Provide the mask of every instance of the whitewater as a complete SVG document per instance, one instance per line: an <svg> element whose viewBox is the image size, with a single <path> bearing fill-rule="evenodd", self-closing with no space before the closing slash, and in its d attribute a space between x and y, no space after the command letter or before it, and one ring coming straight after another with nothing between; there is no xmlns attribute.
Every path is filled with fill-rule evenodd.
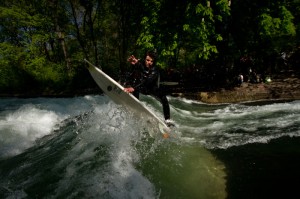
<svg viewBox="0 0 300 199"><path fill-rule="evenodd" d="M156 128L147 125L143 118L136 118L122 107L114 103L107 97L103 95L89 95L81 97L65 98L0 98L0 198L206 198L233 198L234 194L230 188L230 179L236 177L229 162L233 151L255 146L264 146L266 151L272 149L272 142L280 142L286 138L296 140L300 137L300 101L280 102L275 101L232 104L211 105L181 98L169 97L172 118L177 126L173 130L176 136L169 139L164 139L160 137L150 137L152 133L158 133ZM160 103L151 97L141 95L141 101L162 118Z"/></svg>

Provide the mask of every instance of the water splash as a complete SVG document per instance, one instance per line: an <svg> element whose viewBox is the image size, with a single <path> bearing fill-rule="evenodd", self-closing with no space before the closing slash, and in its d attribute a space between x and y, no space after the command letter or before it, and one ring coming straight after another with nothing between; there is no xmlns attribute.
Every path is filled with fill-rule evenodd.
<svg viewBox="0 0 300 199"><path fill-rule="evenodd" d="M86 96L72 99L35 99L6 101L0 105L0 130L3 143L11 143L9 151L17 150L17 152L9 153L1 147L0 174L1 179L0 188L0 198L7 198L13 197L20 198L32 197L47 198L144 198L183 197L187 196L201 198L226 198L226 177L224 164L213 156L208 149L229 148L233 146L239 146L249 143L262 143L284 136L299 136L299 101L259 105L237 104L209 105L170 97L172 118L181 134L177 139L166 140L149 137L149 131L155 130L143 123L142 119L135 118L121 107L111 102L107 97L99 96ZM151 98L145 97L147 106L151 107L156 113L161 114L160 104ZM10 134L19 135L19 141L26 141L30 144L19 148L16 139L14 143L9 136L3 136L11 128ZM18 123L26 124L25 127L18 126Z"/></svg>
<svg viewBox="0 0 300 199"><path fill-rule="evenodd" d="M234 146L239 146L251 143L267 143L271 140L286 136L300 136L300 123L299 119L300 114L299 101L293 101L295 102L264 104L265 105L249 104L234 104L210 106L210 110L207 112L207 105L202 105L200 104L195 108L200 110L204 106L204 111L197 111L195 114L193 110L183 110L188 113L175 109L178 118L183 121L179 131L182 131L183 138L193 143L200 143L207 148L211 149L220 148L225 149Z"/></svg>

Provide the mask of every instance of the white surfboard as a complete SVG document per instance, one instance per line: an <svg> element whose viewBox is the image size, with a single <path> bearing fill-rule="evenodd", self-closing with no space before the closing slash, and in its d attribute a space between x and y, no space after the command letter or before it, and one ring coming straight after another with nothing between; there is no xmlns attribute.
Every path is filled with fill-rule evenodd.
<svg viewBox="0 0 300 199"><path fill-rule="evenodd" d="M124 87L102 71L102 70L95 66L87 60L85 58L84 60L87 64L88 62L88 69L91 75L97 84L105 94L111 98L115 103L123 105L126 108L130 111L131 111L138 117L143 116L141 117L146 117L148 123L149 122L153 124L151 125L157 126L162 134L165 138L169 137L169 136L171 129L157 116L148 108L144 105L135 97L131 94L124 91Z"/></svg>

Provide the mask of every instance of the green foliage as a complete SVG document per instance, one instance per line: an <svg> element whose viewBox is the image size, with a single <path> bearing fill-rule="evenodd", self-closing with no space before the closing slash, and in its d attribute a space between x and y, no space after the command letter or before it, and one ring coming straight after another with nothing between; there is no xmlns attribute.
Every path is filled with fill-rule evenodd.
<svg viewBox="0 0 300 199"><path fill-rule="evenodd" d="M137 44L144 50L154 48L153 39L154 37L151 32L151 28L150 19L149 21L148 17L143 17L142 22L141 20L141 25L145 26L144 27L144 32L142 32L137 40Z"/></svg>
<svg viewBox="0 0 300 199"><path fill-rule="evenodd" d="M64 71L62 66L58 64L50 63L44 58L42 57L36 57L38 58L33 58L30 63L26 66L25 71L33 78L43 86L56 88L61 86L64 85L64 80L66 80L67 76Z"/></svg>
<svg viewBox="0 0 300 199"><path fill-rule="evenodd" d="M201 59L206 60L210 59L213 55L218 53L217 42L223 41L223 36L216 32L216 25L217 21L222 22L223 18L229 15L229 9L228 2L226 5L225 1L216 1L215 5L211 5L209 0L206 4L199 3L195 5L196 4L190 3L188 4L186 10L186 24L183 25L183 30L186 35L185 37L189 40L185 41L191 45L187 47L187 52L192 54L193 60ZM214 14L218 12L220 14ZM192 52L188 51L192 50Z"/></svg>
<svg viewBox="0 0 300 199"><path fill-rule="evenodd" d="M20 75L20 70L23 70L18 66L22 66L23 64L22 60L24 56L24 53L23 53L21 48L18 48L11 44L6 42L2 42L4 43L0 43L0 91L8 91L11 89L18 89L18 87L22 82L23 84L23 79Z"/></svg>
<svg viewBox="0 0 300 199"><path fill-rule="evenodd" d="M158 21L159 13L159 12L161 8L161 3L157 0L151 0L149 1L145 0L144 3L145 4L146 16L143 16L141 23L142 29L140 33L136 43L140 47L142 51L146 51L146 50L155 48L155 40L158 36L157 27L159 20Z"/></svg>
<svg viewBox="0 0 300 199"><path fill-rule="evenodd" d="M272 17L269 9L267 9L265 13L261 14L260 27L261 30L260 35L263 37L274 39L279 37L286 36L295 36L296 34L296 29L293 22L294 17L293 16L290 11L287 10L285 6L281 6L280 5L279 10L278 17Z"/></svg>
<svg viewBox="0 0 300 199"><path fill-rule="evenodd" d="M185 67L196 66L208 76L216 78L214 71L222 71L226 67L226 71L239 70L236 64L241 56L250 55L261 70L268 70L269 65L276 65L271 60L276 60L281 52L294 53L299 45L300 41L300 18L299 14L300 6L299 0L276 1L246 0L236 0L232 1L224 0L179 1L167 0L128 0L105 0L101 1L91 0L80 1L72 0L51 1L47 0L3 0L0 4L0 69L1 73L0 88L6 91L22 88L28 89L32 88L66 90L75 82L88 78L82 59L87 58L117 79L119 71L125 72L127 67L126 60L129 55L142 56L146 50L156 49L159 56L157 64L163 68L172 67L184 69ZM25 86L28 81L30 86Z"/></svg>
<svg viewBox="0 0 300 199"><path fill-rule="evenodd" d="M290 11L288 10L286 6L280 5L274 5L276 7L272 9L268 8L263 9L259 19L259 35L263 45L265 44L264 48L264 52L260 53L265 56L262 58L262 62L268 61L269 57L275 57L272 59L279 59L281 53L284 52L286 53L293 50L294 46L296 45L295 41L296 33L296 27L294 23L294 17ZM278 64L274 62L269 62L269 67L273 70L280 70L283 68L277 67Z"/></svg>
<svg viewBox="0 0 300 199"><path fill-rule="evenodd" d="M206 60L218 53L217 42L219 42L223 39L221 34L216 33L215 26L217 21L222 21L224 16L229 16L229 9L228 2L221 0L211 5L209 1L202 3L197 3L189 1L185 2L163 1L157 2L159 1L149 1L145 2L145 9L146 11L141 22L142 29L137 40L137 45L143 50L156 48L158 50L160 57L157 64L163 67L172 66L174 67L179 60L183 60L180 64L186 64L185 58L191 57L191 64L197 62L197 60Z"/></svg>

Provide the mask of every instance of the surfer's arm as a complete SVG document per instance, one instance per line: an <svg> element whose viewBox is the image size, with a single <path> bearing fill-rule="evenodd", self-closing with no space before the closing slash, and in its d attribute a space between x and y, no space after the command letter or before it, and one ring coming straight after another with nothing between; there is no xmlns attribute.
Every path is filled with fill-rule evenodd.
<svg viewBox="0 0 300 199"><path fill-rule="evenodd" d="M133 65L137 64L139 61L134 55L131 55L128 59L127 61L131 63Z"/></svg>
<svg viewBox="0 0 300 199"><path fill-rule="evenodd" d="M133 80L130 80L127 85L129 85L123 90L126 92L131 93L140 88L141 87L152 87L153 85L157 85L157 83L159 75L159 71L156 69L151 70L149 75L143 76L139 78L140 80L141 81L136 81L135 82L136 78L132 77L135 71L142 71L143 70L143 66L141 62L133 56L132 56L128 58L128 60L132 65L133 67L133 71L131 75L130 75ZM140 82L137 84L135 83ZM137 72L139 73L141 72Z"/></svg>
<svg viewBox="0 0 300 199"><path fill-rule="evenodd" d="M134 92L134 91L145 84L146 80L145 80L140 83L136 85L127 87L125 88L124 89L125 92L130 93Z"/></svg>
<svg viewBox="0 0 300 199"><path fill-rule="evenodd" d="M130 93L133 92L141 87L145 87L149 89L149 87L151 87L155 85L157 85L157 84L159 73L157 70L153 70L149 76L142 78L141 82L138 84L129 86L125 91Z"/></svg>
<svg viewBox="0 0 300 199"><path fill-rule="evenodd" d="M134 90L138 89L140 86L144 84L144 80L142 80L141 75L141 71L143 66L141 62L132 55L132 56L128 58L128 60L131 64L132 68L132 70L128 76L127 77L124 85L126 85L126 87L124 90L124 91L129 92L134 92Z"/></svg>

